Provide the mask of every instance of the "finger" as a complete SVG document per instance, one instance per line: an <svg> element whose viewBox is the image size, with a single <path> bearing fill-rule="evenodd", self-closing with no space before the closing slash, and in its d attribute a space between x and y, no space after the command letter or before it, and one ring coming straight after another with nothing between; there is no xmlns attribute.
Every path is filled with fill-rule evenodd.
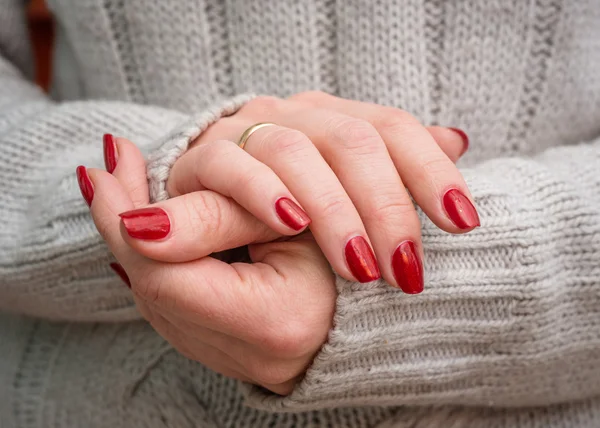
<svg viewBox="0 0 600 428"><path fill-rule="evenodd" d="M123 138L116 138L110 134L104 135L104 156L106 168L108 172L113 174L124 188L136 208L148 204L149 200L149 194L146 171L146 166L144 158L139 149L132 143L128 140Z"/></svg>
<svg viewBox="0 0 600 428"><path fill-rule="evenodd" d="M122 265L137 262L145 263L144 258L132 252L121 238L119 227L120 220L118 214L122 210L132 209L133 205L124 188L120 184L115 177L104 171L96 169L90 169L80 166L77 170L78 179L83 193L89 195L91 215L100 234L107 243L111 252L115 255Z"/></svg>
<svg viewBox="0 0 600 428"><path fill-rule="evenodd" d="M469 138L465 132L457 128L450 128L438 126L428 126L427 130L443 152L447 155L450 160L455 163L467 152L469 145Z"/></svg>
<svg viewBox="0 0 600 428"><path fill-rule="evenodd" d="M338 274L348 279L369 282L380 278L380 272L361 217L346 190L330 166L309 138L300 131L280 126L270 126L258 130L250 136L245 147L249 154L270 167L284 182L312 219L311 231L327 258ZM392 165L392 173L398 177Z"/></svg>
<svg viewBox="0 0 600 428"><path fill-rule="evenodd" d="M108 245L111 251L119 261L119 264L112 264L117 267L116 272L130 288L135 286L129 281L129 277L141 271L151 275L153 267L148 260L130 250L120 236L118 211L132 207L132 203L125 191L115 178L106 172L94 169L89 170L80 165L77 170L78 179L84 198L89 202L92 216L97 229Z"/></svg>
<svg viewBox="0 0 600 428"><path fill-rule="evenodd" d="M193 189L205 188L216 192L224 196L232 198L252 214L282 235L294 235L305 229L310 222L310 218L296 202L288 189L278 176L267 166L251 156L231 141L217 141L196 146L175 164L171 171L171 185L180 187L167 188L168 193L173 196L189 193Z"/></svg>
<svg viewBox="0 0 600 428"><path fill-rule="evenodd" d="M319 100L319 107L332 109L354 117L358 117L372 123L385 142L404 183L410 191L416 202L436 225L447 232L456 233L467 232L480 225L479 217L475 208L468 188L461 174L452 162L440 149L429 133L425 131L418 121L408 113L398 109L343 99L324 94Z"/></svg>
<svg viewBox="0 0 600 428"><path fill-rule="evenodd" d="M420 221L412 201L390 156L384 142L372 125L365 121L331 111L293 106L288 108L282 108L275 121L300 130L306 134L313 142L339 179L357 210L363 222L378 259L382 274L388 283L401 288L405 292L413 294L421 292L423 288L421 235ZM315 218L309 210L306 202L292 189L295 195L307 210L316 223ZM249 151L258 146L250 140L246 147ZM265 132L261 129L256 132L258 138Z"/></svg>
<svg viewBox="0 0 600 428"><path fill-rule="evenodd" d="M212 191L206 190L180 196L143 208L120 213L121 219L121 235L123 240L138 253L152 259L167 262L184 262L204 257L213 253L257 242L267 242L281 236L231 199Z"/></svg>

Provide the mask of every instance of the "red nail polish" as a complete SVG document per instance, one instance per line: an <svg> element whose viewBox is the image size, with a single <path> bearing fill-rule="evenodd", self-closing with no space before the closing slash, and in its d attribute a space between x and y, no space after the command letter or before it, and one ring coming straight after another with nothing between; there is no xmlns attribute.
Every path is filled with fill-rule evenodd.
<svg viewBox="0 0 600 428"><path fill-rule="evenodd" d="M469 138L467 134L462 130L458 128L451 127L447 128L453 131L459 135L463 141L463 149L460 155L461 156L465 154L469 147Z"/></svg>
<svg viewBox="0 0 600 428"><path fill-rule="evenodd" d="M393 273L399 287L407 294L417 294L422 292L424 288L423 271L423 265L415 244L411 241L404 241L396 249L392 256L392 263Z"/></svg>
<svg viewBox="0 0 600 428"><path fill-rule="evenodd" d="M129 236L133 238L145 240L157 240L165 238L170 233L170 221L166 212L160 208L156 207L150 207L130 211L119 214L123 224Z"/></svg>
<svg viewBox="0 0 600 428"><path fill-rule="evenodd" d="M379 279L381 276L374 253L366 239L361 236L356 236L348 241L345 248L345 254L348 265L352 273L359 282L364 283Z"/></svg>
<svg viewBox="0 0 600 428"><path fill-rule="evenodd" d="M110 266L113 270L123 281L129 288L131 288L131 284L127 274L121 265L117 263L110 263Z"/></svg>
<svg viewBox="0 0 600 428"><path fill-rule="evenodd" d="M87 169L83 166L77 166L76 173L81 193L87 204L91 206L94 194L93 184L92 183L87 172Z"/></svg>
<svg viewBox="0 0 600 428"><path fill-rule="evenodd" d="M283 197L276 201L275 205L276 211L279 217L286 225L295 230L300 230L309 224L311 220L310 219L304 210L293 201L287 198Z"/></svg>
<svg viewBox="0 0 600 428"><path fill-rule="evenodd" d="M451 221L459 228L465 230L480 226L480 220L477 211L469 199L460 191L456 189L450 189L443 195L443 204L447 214Z"/></svg>
<svg viewBox="0 0 600 428"><path fill-rule="evenodd" d="M103 137L103 144L104 160L106 169L109 173L113 173L117 165L117 153L116 142L114 136L110 134L105 134Z"/></svg>

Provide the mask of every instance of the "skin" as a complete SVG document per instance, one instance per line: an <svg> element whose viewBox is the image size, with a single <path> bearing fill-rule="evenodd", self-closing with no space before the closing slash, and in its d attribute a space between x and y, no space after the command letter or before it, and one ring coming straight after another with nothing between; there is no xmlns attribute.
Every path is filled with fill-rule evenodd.
<svg viewBox="0 0 600 428"><path fill-rule="evenodd" d="M374 185L373 181L361 183L339 177L332 169L327 170L322 161L328 157L305 142L306 160L323 166L323 171L312 171L324 180L329 176L334 185L357 187L334 197L347 199L339 213L351 219L333 228L319 218L321 206L312 207L293 184L293 177L279 176L283 169L267 161L269 154L285 158L285 151L272 142L290 135L300 139L300 133L280 126L264 128L249 140L246 153L231 145L211 144L212 141L237 138L250 124L265 120L284 121L258 115L273 101L260 99L232 117L220 120L175 164L167 187L173 199L157 204L168 213L172 226L169 236L158 242L132 239L124 229L118 213L149 206L144 158L132 142L117 138L117 165L112 174L96 169L87 170L94 189L91 213L98 230L129 277L137 307L154 328L181 353L227 376L260 385L278 394L290 393L326 339L332 324L336 298L335 281L329 262L339 264L339 248L348 232L342 226L373 233L372 242L388 251L398 239L418 236L418 231L400 225L414 214L405 206L387 225L373 226L371 209L378 209L379 197L371 197L358 208L349 195ZM401 133L403 139L410 134L435 143L435 148L445 159L433 163L440 167L450 165L450 173L440 178L427 177L424 182L430 184L442 179L441 189L449 183L464 186L460 174L456 175L453 163L462 153L463 143L455 133L441 127ZM237 193L218 177L212 180L196 165L212 150L210 160L223 169L220 175L226 177L235 170L219 162L219 156L226 156L219 145L239 156L245 163L238 168L258 168L265 185L257 186L254 179ZM273 185L278 196L287 196L299 202L312 217L311 233L300 233L289 229L260 204L253 205L253 199L264 201L275 198L264 194ZM411 182L392 175L398 172L391 157L380 150L383 143L373 137L368 150L380 167L368 171L389 176L380 178L393 184L382 188L403 199L404 186ZM213 253L247 244L252 263L224 263L208 255ZM429 215L446 230L459 233L438 211L439 202L429 202ZM420 199L439 198L438 185L432 185L423 190ZM356 142L342 157L350 162L360 145ZM302 111L309 101L289 101ZM378 228L393 233L393 240L386 237ZM352 278L344 264L343 276ZM257 167L258 158L268 162ZM359 107L352 102L343 108ZM420 230L420 224L408 223ZM244 200L244 193L254 196ZM403 144L400 138L392 144ZM383 168L389 162L394 168ZM343 113L333 113L336 119ZM203 166L210 168L208 160Z"/></svg>
<svg viewBox="0 0 600 428"><path fill-rule="evenodd" d="M138 309L147 321L184 356L200 362L223 375L260 385L276 393L288 394L302 375L325 340L332 323L336 295L334 277L330 267L310 233L294 237L289 240L250 245L249 251L253 264L238 263L228 264L211 257L177 263L167 263L147 258L130 247L123 239L119 213L146 205L148 192L145 181L144 160L133 144L119 139L119 164L112 175L99 169L89 169L88 173L94 189L94 197L90 209L96 226L112 252L127 273ZM224 205L229 203L227 199L210 191L205 191L219 201ZM237 212L229 211L232 217L226 220L232 220ZM218 233L229 233L222 227Z"/></svg>
<svg viewBox="0 0 600 428"><path fill-rule="evenodd" d="M233 200L279 235L290 236L300 233L283 223L276 213L275 202L283 196L298 203L311 219L310 230L329 262L340 276L353 281L357 280L350 270L344 255L345 245L351 237L362 236L372 246L384 279L391 285L398 285L391 266L392 255L400 243L408 240L414 242L418 253L422 258L421 226L412 198L438 227L450 233L464 233L473 229L460 229L449 219L442 202L443 194L450 188L458 189L471 199L466 183L454 163L462 154L464 147L461 137L449 129L437 127L425 128L413 116L399 109L347 100L316 92L307 92L285 100L267 97L258 98L250 102L234 115L220 120L208 129L175 164L167 184L167 191L172 196L187 195L186 201L170 201L158 205L168 212L175 231L168 240L155 242L123 238L137 251L151 258L174 262L193 260L207 255L206 249L197 242L206 239L204 227L189 216L181 220L178 213L184 213L183 205L191 206L190 212L198 212L194 204L206 210L205 201L196 201L193 191L212 190ZM234 143L247 128L259 122L272 122L279 125L262 128L251 135L243 151ZM243 245L231 237L227 248ZM248 232L239 231L240 241L247 241Z"/></svg>

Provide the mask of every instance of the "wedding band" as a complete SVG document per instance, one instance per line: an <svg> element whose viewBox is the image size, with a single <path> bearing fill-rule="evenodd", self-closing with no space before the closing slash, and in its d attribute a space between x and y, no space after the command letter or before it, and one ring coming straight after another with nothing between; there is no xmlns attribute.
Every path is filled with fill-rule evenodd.
<svg viewBox="0 0 600 428"><path fill-rule="evenodd" d="M241 136L237 144L240 148L244 149L245 146L250 136L256 131L264 127L271 126L275 126L275 123L265 122L263 123L258 123L252 126L245 130L243 134Z"/></svg>

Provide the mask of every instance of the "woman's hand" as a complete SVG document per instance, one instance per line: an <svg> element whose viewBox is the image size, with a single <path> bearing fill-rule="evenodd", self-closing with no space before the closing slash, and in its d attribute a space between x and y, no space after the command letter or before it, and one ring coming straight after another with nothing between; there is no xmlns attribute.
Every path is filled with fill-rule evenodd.
<svg viewBox="0 0 600 428"><path fill-rule="evenodd" d="M181 353L224 375L260 385L279 394L288 394L326 339L332 321L336 294L333 274L320 249L309 234L303 234L288 241L248 246L253 264L234 263L230 265L209 257L183 263L164 263L144 257L129 246L122 238L120 213L149 204L144 161L133 144L119 139L118 146L118 163L112 174L99 170L79 168L78 175L86 201L91 203L92 216L99 231L122 266L115 267L130 284L140 311L153 327ZM228 228L216 228L211 239L220 244L230 239ZM218 200L223 197L206 190L205 195L208 201L211 193ZM211 252L210 243L203 242L204 250ZM239 217L240 222L250 221L250 217ZM175 203L184 197L172 199Z"/></svg>
<svg viewBox="0 0 600 428"><path fill-rule="evenodd" d="M398 109L346 100L320 93L303 93L286 100L264 97L251 101L233 116L222 119L208 129L174 165L167 186L168 193L173 196L190 194L189 199L158 204L165 212L143 218L148 227L171 220L172 234L142 234L129 228L127 224L139 224L138 213L131 213L123 219L131 235L125 238L131 246L148 257L174 262L192 260L207 254L197 244L205 238L202 225L195 225L191 215L180 207L193 199L193 191L210 189L232 199L279 234L294 235L308 226L336 272L347 279L367 282L380 278L380 269L387 282L409 293L418 293L423 290L421 227L411 196L436 225L450 233L463 233L479 225L479 219L463 178L453 163L465 150L467 141L461 134L446 128L425 128L411 115ZM266 121L278 124L259 129L249 137L244 151L234 143L246 129L257 123ZM201 202L195 211L211 209ZM236 234L245 234L232 225ZM178 250L164 252L165 247ZM179 211L185 218L177 217Z"/></svg>

